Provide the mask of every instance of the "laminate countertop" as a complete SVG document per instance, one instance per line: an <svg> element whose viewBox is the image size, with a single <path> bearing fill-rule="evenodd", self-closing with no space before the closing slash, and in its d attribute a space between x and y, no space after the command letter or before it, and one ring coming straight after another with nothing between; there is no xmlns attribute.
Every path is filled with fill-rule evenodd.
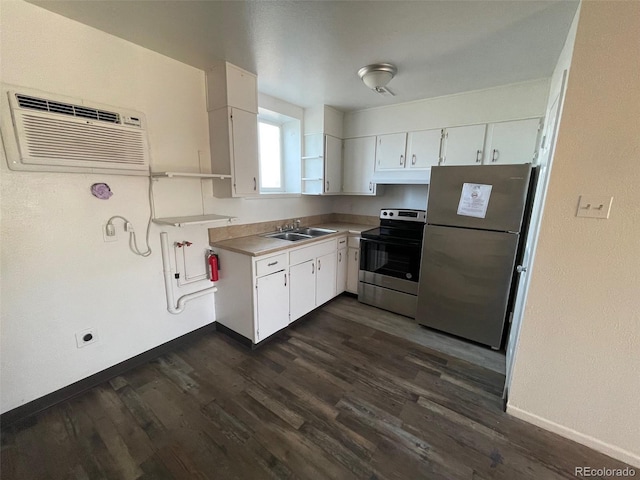
<svg viewBox="0 0 640 480"><path fill-rule="evenodd" d="M269 254L294 247L305 246L317 242L337 237L345 234L358 235L365 230L375 228L375 226L369 225L345 223L340 223L336 222L316 225L312 225L313 228L320 228L332 230L336 230L336 233L329 234L304 240L294 242L275 238L270 238L259 235L255 235L224 240L217 242L212 242L210 245L215 248L220 248L242 254L253 256L259 256Z"/></svg>

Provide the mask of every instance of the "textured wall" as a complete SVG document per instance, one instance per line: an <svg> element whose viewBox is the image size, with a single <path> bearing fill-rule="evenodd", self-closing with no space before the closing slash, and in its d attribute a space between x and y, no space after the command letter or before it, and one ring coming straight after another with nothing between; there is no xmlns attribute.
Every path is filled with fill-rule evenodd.
<svg viewBox="0 0 640 480"><path fill-rule="evenodd" d="M101 227L111 215L123 215L132 221L142 241L149 210L146 177L8 171L4 156L0 161L1 227L1 350L1 412L7 411L213 321L213 297L206 296L189 303L184 314L175 317L167 312L159 247L159 227L153 226L150 243L155 252L148 258L135 257L127 247L127 237L118 223L119 242L104 243ZM152 162L158 170L167 165L197 170L198 152L209 148L203 72L24 2L2 2L0 48L2 82L143 111L147 115ZM194 214L203 207L198 182L174 187L177 191ZM93 182L107 182L115 194L109 201L92 198L88 189ZM96 329L98 343L77 349L75 333L88 328ZM207 229L202 227L187 232L169 228L170 237L186 235L202 244L207 242ZM13 131L2 132L8 142Z"/></svg>
<svg viewBox="0 0 640 480"><path fill-rule="evenodd" d="M514 370L509 409L512 413L590 445L640 467L640 262L640 209L638 205L640 178L640 2L584 2L581 12L565 102L536 257ZM576 217L578 197L584 194L614 196L613 207L608 221Z"/></svg>

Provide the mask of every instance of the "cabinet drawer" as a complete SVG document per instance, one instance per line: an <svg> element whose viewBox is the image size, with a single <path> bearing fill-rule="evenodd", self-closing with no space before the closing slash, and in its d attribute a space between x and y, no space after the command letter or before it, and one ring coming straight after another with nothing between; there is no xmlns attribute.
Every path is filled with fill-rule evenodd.
<svg viewBox="0 0 640 480"><path fill-rule="evenodd" d="M256 276L258 277L276 272L285 268L288 266L287 261L287 255L288 254L284 253L279 255L259 260L256 261Z"/></svg>
<svg viewBox="0 0 640 480"><path fill-rule="evenodd" d="M359 236L349 236L348 239L348 247L355 248L359 248L360 241L361 237Z"/></svg>
<svg viewBox="0 0 640 480"><path fill-rule="evenodd" d="M347 243L348 241L347 236L345 236L337 238L337 249L345 248L349 245Z"/></svg>
<svg viewBox="0 0 640 480"><path fill-rule="evenodd" d="M332 252L335 252L337 248L337 242L334 238L333 240L328 241L291 251L289 259L290 265L296 265L304 262Z"/></svg>

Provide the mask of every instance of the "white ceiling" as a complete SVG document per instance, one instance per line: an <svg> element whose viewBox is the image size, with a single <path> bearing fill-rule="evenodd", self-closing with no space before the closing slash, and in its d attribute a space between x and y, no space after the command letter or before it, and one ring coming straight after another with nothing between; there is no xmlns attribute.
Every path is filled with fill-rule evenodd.
<svg viewBox="0 0 640 480"><path fill-rule="evenodd" d="M324 103L345 110L379 106L547 77L551 75L578 5L578 1L496 1L492 0L460 1L234 1L68 1L46 0L32 3L204 70L219 60L225 60L258 74L258 88L262 92L305 107ZM376 62L390 62L398 66L398 73L388 86L397 96L389 98L381 96L365 88L356 74L359 67Z"/></svg>

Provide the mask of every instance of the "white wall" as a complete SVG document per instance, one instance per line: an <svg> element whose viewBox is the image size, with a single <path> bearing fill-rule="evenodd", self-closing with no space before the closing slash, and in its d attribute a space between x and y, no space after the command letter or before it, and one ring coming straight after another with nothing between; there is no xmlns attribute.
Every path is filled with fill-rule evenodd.
<svg viewBox="0 0 640 480"><path fill-rule="evenodd" d="M528 298L515 362L508 409L510 413L588 445L640 468L640 288L640 214L637 191L640 184L640 112L640 42L640 3L629 2L584 2L581 9L566 96ZM584 194L614 196L610 219L602 220L576 217L578 197Z"/></svg>
<svg viewBox="0 0 640 480"><path fill-rule="evenodd" d="M0 161L1 227L1 385L0 406L2 413L213 321L213 299L207 296L189 303L184 314L175 317L166 311L159 246L159 227L152 227L151 245L155 252L148 258L135 257L128 249L125 235L118 224L120 241L104 244L101 227L110 216L120 214L132 220L142 241L148 213L147 178L126 176L17 172L8 170L4 156ZM152 161L158 171L169 165L197 168L198 150L208 150L208 141L203 72L24 2L6 1L2 3L0 49L2 82L139 110L147 114ZM78 350L74 333L90 327L96 329L99 342ZM106 202L90 196L90 184L100 181L109 183L115 195ZM206 242L205 227L187 234ZM172 238L185 235L169 227ZM197 208L201 208L200 194L196 194ZM193 184L182 192L188 196Z"/></svg>

